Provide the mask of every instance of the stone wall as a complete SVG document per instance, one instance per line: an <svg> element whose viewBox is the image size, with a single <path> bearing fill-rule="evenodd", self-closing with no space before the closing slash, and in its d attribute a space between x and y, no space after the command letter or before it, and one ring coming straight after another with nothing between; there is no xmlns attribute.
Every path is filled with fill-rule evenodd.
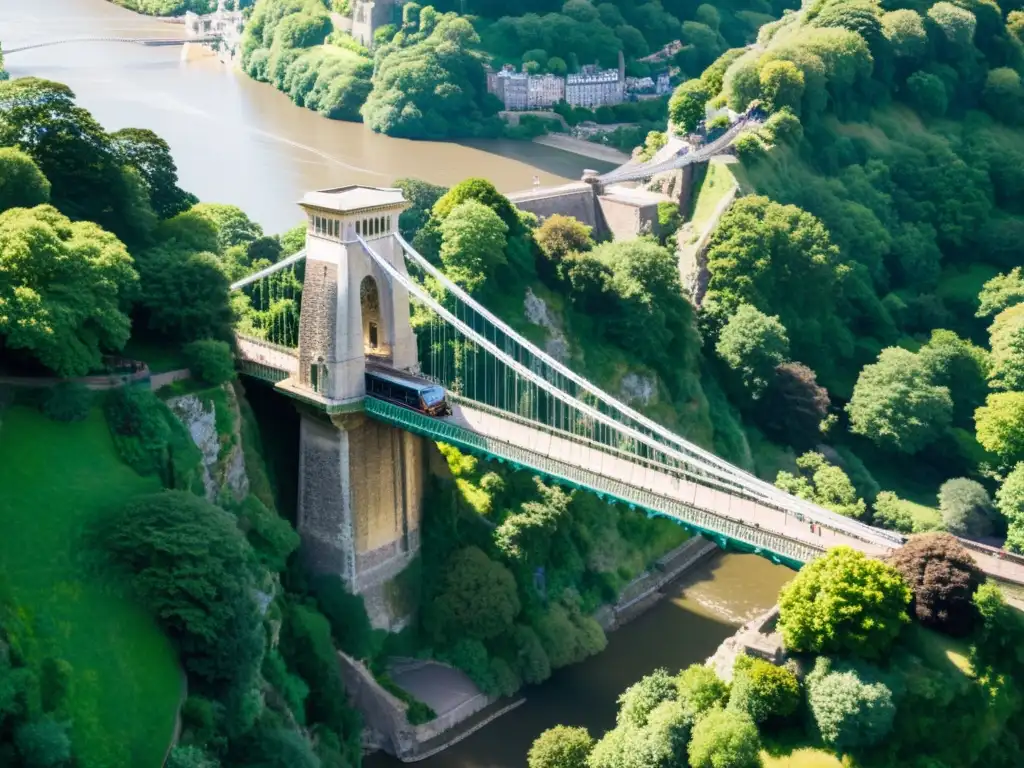
<svg viewBox="0 0 1024 768"><path fill-rule="evenodd" d="M299 370L298 375L300 386L311 388L310 367L321 358L326 362L332 361L334 356L338 287L338 269L336 265L318 260L307 262L303 283L303 290L300 314L299 345ZM318 382L318 389L324 389L323 382Z"/></svg>
<svg viewBox="0 0 1024 768"><path fill-rule="evenodd" d="M719 549L714 543L698 535L688 540L682 545L660 558L651 569L629 583L622 591L617 604L604 606L593 615L605 631L613 631L644 612L662 597L661 590L689 569Z"/></svg>
<svg viewBox="0 0 1024 768"><path fill-rule="evenodd" d="M570 216L593 228L596 235L603 230L603 224L599 219L594 186L584 182L573 185L568 185L557 190L552 190L547 194L530 191L509 195L510 200L518 209L535 214L541 221L555 214Z"/></svg>
<svg viewBox="0 0 1024 768"><path fill-rule="evenodd" d="M498 700L481 694L427 723L415 726L410 724L407 717L407 705L382 687L363 664L339 651L339 668L350 701L362 714L368 738L372 744L406 762L416 760L423 745Z"/></svg>
<svg viewBox="0 0 1024 768"><path fill-rule="evenodd" d="M407 567L418 551L425 471L425 450L422 438L370 419L360 413L335 417L333 422L310 411L302 414L300 427L299 488L298 520L305 558L314 571L338 573L353 592L364 596L373 626L397 632L410 618L389 597L388 584Z"/></svg>

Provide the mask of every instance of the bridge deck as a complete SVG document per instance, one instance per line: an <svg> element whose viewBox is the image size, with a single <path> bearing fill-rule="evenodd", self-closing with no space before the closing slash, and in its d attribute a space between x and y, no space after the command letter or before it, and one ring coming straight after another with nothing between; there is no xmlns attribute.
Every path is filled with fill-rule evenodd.
<svg viewBox="0 0 1024 768"><path fill-rule="evenodd" d="M819 550L845 543L877 557L887 554L889 549L877 543L858 540L847 534L816 526L812 533L810 522L799 520L795 515L774 509L749 499L731 495L727 492L682 479L598 449L523 423L507 420L495 414L463 404L453 404L453 415L448 420L485 437L510 444L538 455L583 468L619 483L643 490L725 518L797 541Z"/></svg>
<svg viewBox="0 0 1024 768"><path fill-rule="evenodd" d="M832 546L848 545L873 556L884 556L892 549L879 541L870 541L825 526L820 527L774 507L676 476L653 466L589 445L571 436L466 403L455 402L451 417L435 419L367 397L366 408L372 415L435 440L463 441L464 446L573 482L581 487L606 494L724 536L799 564ZM240 360L293 376L299 367L295 351L239 335L237 339ZM1024 584L1024 560L972 542L964 541L981 569L992 578L1016 584Z"/></svg>

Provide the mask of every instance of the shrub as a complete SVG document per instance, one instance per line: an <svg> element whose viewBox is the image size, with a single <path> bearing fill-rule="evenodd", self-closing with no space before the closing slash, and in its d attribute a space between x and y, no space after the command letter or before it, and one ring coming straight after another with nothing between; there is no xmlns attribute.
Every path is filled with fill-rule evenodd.
<svg viewBox="0 0 1024 768"><path fill-rule="evenodd" d="M82 421L88 416L93 400L92 392L83 385L75 382L62 382L50 389L47 393L43 402L42 410L47 417L55 421L66 422Z"/></svg>
<svg viewBox="0 0 1024 768"><path fill-rule="evenodd" d="M628 724L638 727L646 726L649 714L663 701L676 699L678 691L675 681L665 669L657 669L652 673L646 676L626 689L618 698L619 709L617 720L619 724Z"/></svg>
<svg viewBox="0 0 1024 768"><path fill-rule="evenodd" d="M109 392L104 402L104 412L118 452L122 460L141 475L155 474L160 476L166 487L188 489L197 477L197 469L201 456L185 428L169 409L150 390L139 387L123 387Z"/></svg>
<svg viewBox="0 0 1024 768"><path fill-rule="evenodd" d="M838 546L805 566L781 592L779 625L786 647L794 651L851 653L868 657L878 657L884 653L908 621L907 608L911 598L911 591L898 571L890 565L874 560L848 546Z"/></svg>
<svg viewBox="0 0 1024 768"><path fill-rule="evenodd" d="M794 674L789 670L775 665L765 660L742 655L736 659L729 703L729 708L747 714L757 723L762 723L771 718L787 718L795 712L800 702L800 685Z"/></svg>
<svg viewBox="0 0 1024 768"><path fill-rule="evenodd" d="M359 660L371 657L374 652L374 638L373 631L362 596L350 594L338 574L324 574L315 579L312 586L320 609L330 624L332 636L340 649Z"/></svg>
<svg viewBox="0 0 1024 768"><path fill-rule="evenodd" d="M49 768L66 764L71 758L71 740L68 734L69 724L59 722L49 717L44 718L20 725L14 732L14 742L26 768Z"/></svg>
<svg viewBox="0 0 1024 768"><path fill-rule="evenodd" d="M586 768L588 756L595 742L585 728L560 726L545 730L533 743L528 754L528 768Z"/></svg>
<svg viewBox="0 0 1024 768"><path fill-rule="evenodd" d="M954 478L944 483L940 488L938 497L944 528L950 533L961 536L983 536L989 534L991 527L992 503L986 490L980 483L966 478Z"/></svg>
<svg viewBox="0 0 1024 768"><path fill-rule="evenodd" d="M825 744L840 749L869 746L877 743L891 732L895 711L890 689L881 682L865 682L855 671L834 669L831 660L820 656L806 681L808 704L814 725Z"/></svg>
<svg viewBox="0 0 1024 768"><path fill-rule="evenodd" d="M235 375L234 361L230 346L226 342L212 339L202 339L186 344L183 349L184 356L191 373L202 381L212 386L216 386L234 379Z"/></svg>
<svg viewBox="0 0 1024 768"><path fill-rule="evenodd" d="M874 502L874 524L904 533L911 533L913 529L913 518L896 494L890 491L881 491Z"/></svg>
<svg viewBox="0 0 1024 768"><path fill-rule="evenodd" d="M759 734L753 720L745 714L716 708L696 722L689 745L689 760L692 768L757 768L761 767Z"/></svg>
<svg viewBox="0 0 1024 768"><path fill-rule="evenodd" d="M132 574L132 588L177 646L187 670L198 679L226 690L246 691L259 665L264 643L261 618L253 593L257 587L251 573L251 551L231 515L195 495L175 490L134 498L112 522L103 540L114 561Z"/></svg>
<svg viewBox="0 0 1024 768"><path fill-rule="evenodd" d="M713 669L702 664L693 664L681 672L677 680L679 698L694 716L701 715L715 706L724 705L729 695L729 686L717 676Z"/></svg>
<svg viewBox="0 0 1024 768"><path fill-rule="evenodd" d="M913 591L911 609L920 623L956 636L967 636L976 624L977 612L973 602L974 595L984 579L972 556L955 538L947 534L934 533L911 537L905 545L894 552L889 561L902 575Z"/></svg>
<svg viewBox="0 0 1024 768"><path fill-rule="evenodd" d="M269 570L280 573L285 570L288 558L299 546L300 538L289 522L267 507L256 496L248 495L242 503L238 512L239 524L260 560Z"/></svg>

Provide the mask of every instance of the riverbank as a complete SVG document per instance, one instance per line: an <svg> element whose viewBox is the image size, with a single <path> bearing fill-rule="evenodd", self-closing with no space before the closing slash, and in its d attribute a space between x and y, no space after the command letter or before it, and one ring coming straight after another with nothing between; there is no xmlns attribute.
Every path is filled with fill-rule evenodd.
<svg viewBox="0 0 1024 768"><path fill-rule="evenodd" d="M547 134L533 138L532 142L604 162L621 165L632 160L631 156L619 150L600 144L575 138L562 134Z"/></svg>
<svg viewBox="0 0 1024 768"><path fill-rule="evenodd" d="M393 659L388 666L392 680L436 712L438 717L428 723L412 725L406 716L406 705L381 687L360 663L340 654L341 670L348 691L363 714L367 732L364 743L367 747L381 749L404 763L424 761L459 743L488 724L518 708L535 689L523 689L510 700L487 696L478 690L462 672L434 661ZM668 587L720 550L714 543L696 535L658 560L647 571L625 586L617 603L601 607L593 616L606 632L614 632L649 611L670 594Z"/></svg>

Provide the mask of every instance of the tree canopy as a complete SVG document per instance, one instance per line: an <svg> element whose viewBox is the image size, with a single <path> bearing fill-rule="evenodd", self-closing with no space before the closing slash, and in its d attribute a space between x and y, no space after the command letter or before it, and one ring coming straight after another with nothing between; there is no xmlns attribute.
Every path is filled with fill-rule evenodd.
<svg viewBox="0 0 1024 768"><path fill-rule="evenodd" d="M975 626L977 614L973 601L975 593L984 580L984 575L978 568L969 552L950 535L941 533L912 536L906 544L894 552L889 561L900 573L911 588L913 595L911 607L914 616L919 622L956 636L966 636Z"/></svg>
<svg viewBox="0 0 1024 768"><path fill-rule="evenodd" d="M780 610L779 627L786 647L792 650L822 653L846 653L872 658L881 657L899 634L908 620L907 609L911 599L911 591L898 571L891 566L871 559L862 553L845 546L838 546L805 566L780 593Z"/></svg>
<svg viewBox="0 0 1024 768"><path fill-rule="evenodd" d="M0 213L0 269L5 277L0 283L0 303L5 309L0 315L0 335L9 349L21 349L61 376L80 376L99 366L103 352L120 350L128 340L131 325L125 309L138 278L127 250L114 235L89 222L72 222L48 204L29 209L19 208Z"/></svg>

